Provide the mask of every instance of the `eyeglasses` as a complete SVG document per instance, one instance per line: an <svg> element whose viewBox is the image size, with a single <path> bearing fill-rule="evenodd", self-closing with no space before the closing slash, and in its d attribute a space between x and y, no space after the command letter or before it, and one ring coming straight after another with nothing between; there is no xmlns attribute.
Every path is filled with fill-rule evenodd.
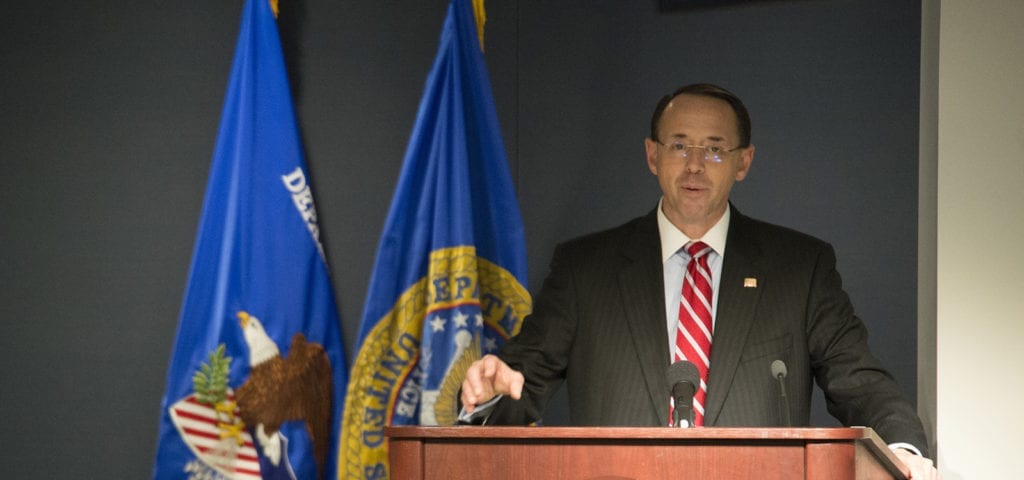
<svg viewBox="0 0 1024 480"><path fill-rule="evenodd" d="M670 158L678 160L686 159L690 158L690 149L703 149L703 160L715 163L721 163L725 155L741 148L737 147L732 149L728 149L722 146L714 145L703 146L701 145L687 145L677 141L668 143L668 144L655 140L656 143L666 147Z"/></svg>

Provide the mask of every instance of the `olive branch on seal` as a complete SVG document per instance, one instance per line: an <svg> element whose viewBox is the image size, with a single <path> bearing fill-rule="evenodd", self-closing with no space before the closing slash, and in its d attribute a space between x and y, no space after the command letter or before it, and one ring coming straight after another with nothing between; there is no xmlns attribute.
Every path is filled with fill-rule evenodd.
<svg viewBox="0 0 1024 480"><path fill-rule="evenodd" d="M227 399L229 369L233 358L225 356L225 344L220 344L217 349L211 352L206 363L201 364L200 368L192 378L196 399L201 403L214 406L219 404Z"/></svg>

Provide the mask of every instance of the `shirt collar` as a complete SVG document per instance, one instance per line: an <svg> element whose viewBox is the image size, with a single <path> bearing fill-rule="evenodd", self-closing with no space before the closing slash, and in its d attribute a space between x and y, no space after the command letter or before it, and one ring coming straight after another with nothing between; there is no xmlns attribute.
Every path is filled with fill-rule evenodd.
<svg viewBox="0 0 1024 480"><path fill-rule="evenodd" d="M720 256L724 257L726 241L731 214L731 208L727 208L724 214L714 226L701 239L690 239L674 225L669 220L662 210L663 199L658 202L657 215L663 263L676 253L684 245L693 240L700 240L707 244Z"/></svg>

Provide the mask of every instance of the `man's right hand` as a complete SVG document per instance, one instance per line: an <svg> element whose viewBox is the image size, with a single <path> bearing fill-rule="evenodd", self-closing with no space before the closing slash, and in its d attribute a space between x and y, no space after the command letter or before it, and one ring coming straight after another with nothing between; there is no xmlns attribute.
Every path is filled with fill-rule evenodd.
<svg viewBox="0 0 1024 480"><path fill-rule="evenodd" d="M461 396L461 401L466 413L471 413L476 406L486 402L497 395L508 395L517 400L521 398L524 379L522 373L513 369L495 355L489 354L471 364L462 383Z"/></svg>

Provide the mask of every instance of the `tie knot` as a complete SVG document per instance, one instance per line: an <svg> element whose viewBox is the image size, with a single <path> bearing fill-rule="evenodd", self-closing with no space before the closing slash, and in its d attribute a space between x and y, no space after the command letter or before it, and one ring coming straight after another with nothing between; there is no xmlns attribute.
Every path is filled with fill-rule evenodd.
<svg viewBox="0 0 1024 480"><path fill-rule="evenodd" d="M703 242L699 241L692 241L687 243L684 247L689 255L694 259L698 259L714 250L709 246Z"/></svg>

